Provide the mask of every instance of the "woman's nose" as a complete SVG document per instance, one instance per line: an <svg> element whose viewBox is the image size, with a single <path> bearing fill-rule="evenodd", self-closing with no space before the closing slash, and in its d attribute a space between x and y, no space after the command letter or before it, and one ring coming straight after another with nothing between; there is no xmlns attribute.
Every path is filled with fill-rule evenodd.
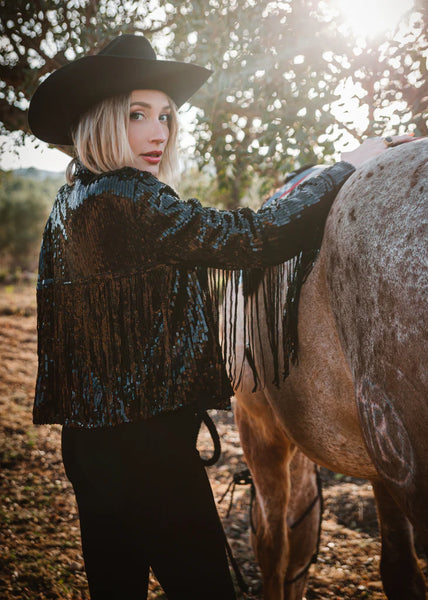
<svg viewBox="0 0 428 600"><path fill-rule="evenodd" d="M152 121L152 125L150 131L150 141L160 143L164 143L167 139L167 134L165 130L165 126L157 119Z"/></svg>

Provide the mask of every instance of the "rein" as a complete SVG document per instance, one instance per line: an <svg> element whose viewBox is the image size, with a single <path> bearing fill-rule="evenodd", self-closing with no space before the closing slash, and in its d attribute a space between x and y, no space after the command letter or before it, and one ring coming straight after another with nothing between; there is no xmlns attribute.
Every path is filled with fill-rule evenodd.
<svg viewBox="0 0 428 600"><path fill-rule="evenodd" d="M202 461L205 467L213 466L219 459L221 454L221 444L218 432L214 422L206 411L202 415L202 420L209 432L211 436L213 443L213 455L209 458L201 458Z"/></svg>
<svg viewBox="0 0 428 600"><path fill-rule="evenodd" d="M213 442L214 448L212 456L206 459L201 457L201 459L205 467L212 466L219 460L221 453L221 444L219 435L215 424L207 412L202 413L202 420L206 426L211 436ZM233 496L236 485L240 485L251 484L252 496L250 506L250 518L252 523L252 508L255 491L250 472L248 469L239 473L235 473L231 482L219 502L220 503L224 498L232 486L231 500L228 507L227 516L229 516L233 500ZM251 598L252 590L245 580L242 574L238 564L234 556L225 531L221 523L221 528L223 535L225 546L230 562L235 574L237 582L241 590Z"/></svg>

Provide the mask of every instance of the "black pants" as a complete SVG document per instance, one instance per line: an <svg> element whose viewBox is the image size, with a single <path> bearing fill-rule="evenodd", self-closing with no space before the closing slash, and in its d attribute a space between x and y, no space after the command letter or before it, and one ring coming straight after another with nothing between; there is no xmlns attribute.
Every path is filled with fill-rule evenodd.
<svg viewBox="0 0 428 600"><path fill-rule="evenodd" d="M75 491L79 512L84 560L92 600L139 600L147 598L149 567L153 569L169 600L231 600L236 598L228 567L222 530L208 478L196 449L196 439L200 421L192 411L186 410L173 414L156 417L144 422L121 425L110 429L94 430L63 428L62 439L62 450L65 469Z"/></svg>

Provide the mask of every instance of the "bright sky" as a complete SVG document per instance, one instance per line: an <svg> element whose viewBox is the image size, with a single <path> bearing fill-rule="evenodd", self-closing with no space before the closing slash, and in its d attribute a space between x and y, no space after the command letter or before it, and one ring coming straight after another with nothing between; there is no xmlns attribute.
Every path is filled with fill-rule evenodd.
<svg viewBox="0 0 428 600"><path fill-rule="evenodd" d="M332 6L343 14L350 29L359 36L368 37L376 35L392 28L397 24L404 13L411 8L414 0L328 0ZM0 168L5 169L23 168L32 166L41 169L53 171L64 171L70 158L60 151L51 149L43 142L33 142L27 138L24 146L17 148L14 143L13 136L9 136L7 145L0 158ZM186 119L181 118L185 130L186 128ZM355 119L359 118L359 114L355 114ZM5 137L0 136L0 142Z"/></svg>
<svg viewBox="0 0 428 600"><path fill-rule="evenodd" d="M28 137L25 141L24 147L16 147L13 138L8 138L6 146L0 158L0 168L7 170L20 168L35 167L38 169L52 171L64 171L67 165L70 161L70 157L55 149L50 149L48 145L43 142L32 142ZM0 136L0 142L6 139L6 136Z"/></svg>

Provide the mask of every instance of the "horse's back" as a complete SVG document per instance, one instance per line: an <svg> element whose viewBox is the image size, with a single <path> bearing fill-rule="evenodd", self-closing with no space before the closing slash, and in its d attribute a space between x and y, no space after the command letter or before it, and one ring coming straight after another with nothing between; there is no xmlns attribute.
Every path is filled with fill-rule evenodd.
<svg viewBox="0 0 428 600"><path fill-rule="evenodd" d="M343 187L333 207L327 223L322 250L326 257L328 291L342 347L353 376L360 420L369 453L380 475L386 479L398 496L425 485L425 503L428 495L428 478L428 375L426 367L427 331L426 297L428 288L427 269L427 241L428 139L399 146L385 153L359 170Z"/></svg>

